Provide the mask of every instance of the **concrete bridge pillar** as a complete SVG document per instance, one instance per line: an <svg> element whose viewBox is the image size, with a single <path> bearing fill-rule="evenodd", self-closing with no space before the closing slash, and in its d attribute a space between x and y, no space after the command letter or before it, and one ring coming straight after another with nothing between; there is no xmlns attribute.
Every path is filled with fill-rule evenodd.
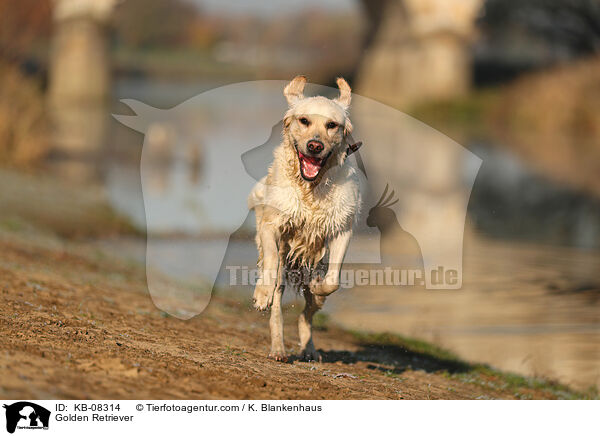
<svg viewBox="0 0 600 436"><path fill-rule="evenodd" d="M63 160L70 160L68 171L79 171L73 162L77 160L95 160L105 142L111 89L110 62L107 44L106 23L117 0L53 0L53 36L50 63L48 104L49 116L52 123L52 133L53 155Z"/></svg>
<svg viewBox="0 0 600 436"><path fill-rule="evenodd" d="M470 66L469 43L475 33L474 23L484 0L361 0L371 24L367 37L367 47L357 74L356 91L360 94L400 108L404 108L421 101L450 98L462 95L468 91L471 79Z"/></svg>

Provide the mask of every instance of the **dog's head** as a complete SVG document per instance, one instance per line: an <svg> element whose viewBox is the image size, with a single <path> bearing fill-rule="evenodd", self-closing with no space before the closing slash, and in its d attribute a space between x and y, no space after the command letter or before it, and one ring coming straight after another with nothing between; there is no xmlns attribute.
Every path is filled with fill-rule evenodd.
<svg viewBox="0 0 600 436"><path fill-rule="evenodd" d="M309 182L318 182L322 173L328 168L339 163L340 157L346 151L346 139L353 129L348 116L348 111L351 99L351 88L343 78L338 78L337 82L340 92L340 96L332 100L322 96L306 97L302 93L306 82L305 76L297 76L284 88L284 94L288 102L289 108L284 117L284 135L297 156L297 167L302 178Z"/></svg>

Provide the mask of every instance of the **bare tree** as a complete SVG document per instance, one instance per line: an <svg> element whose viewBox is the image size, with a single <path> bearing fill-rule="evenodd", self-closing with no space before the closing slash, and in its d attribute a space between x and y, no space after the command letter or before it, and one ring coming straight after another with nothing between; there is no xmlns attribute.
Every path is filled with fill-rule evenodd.
<svg viewBox="0 0 600 436"><path fill-rule="evenodd" d="M47 38L49 33L51 9L49 0L0 0L0 60L13 62L18 61L30 51L33 44L43 38Z"/></svg>

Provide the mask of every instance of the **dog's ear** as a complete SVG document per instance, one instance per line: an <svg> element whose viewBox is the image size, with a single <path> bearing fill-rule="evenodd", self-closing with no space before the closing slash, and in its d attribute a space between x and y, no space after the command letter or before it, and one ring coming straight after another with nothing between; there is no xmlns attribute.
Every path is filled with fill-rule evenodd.
<svg viewBox="0 0 600 436"><path fill-rule="evenodd" d="M340 104L345 110L350 106L351 98L351 89L347 82L342 77L338 77L336 82L340 91L340 96L334 100Z"/></svg>
<svg viewBox="0 0 600 436"><path fill-rule="evenodd" d="M351 134L353 130L353 126L350 121L348 117L347 116L345 121L344 128L344 129L343 133L345 137L347 137Z"/></svg>
<svg viewBox="0 0 600 436"><path fill-rule="evenodd" d="M303 99L304 97L303 91L307 80L305 76L300 75L295 77L284 89L284 95L290 107L298 101Z"/></svg>

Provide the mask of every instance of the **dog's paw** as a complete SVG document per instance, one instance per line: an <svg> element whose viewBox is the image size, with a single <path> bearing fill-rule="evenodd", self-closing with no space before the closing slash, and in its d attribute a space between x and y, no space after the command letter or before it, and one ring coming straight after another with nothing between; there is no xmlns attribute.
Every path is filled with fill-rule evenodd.
<svg viewBox="0 0 600 436"><path fill-rule="evenodd" d="M256 309L262 311L267 310L272 304L274 296L274 290L272 286L256 285L253 297L253 304Z"/></svg>
<svg viewBox="0 0 600 436"><path fill-rule="evenodd" d="M320 353L313 347L308 347L302 351L301 354L301 360L306 362L315 361L321 363L322 361L322 357Z"/></svg>
<svg viewBox="0 0 600 436"><path fill-rule="evenodd" d="M268 358L279 362L284 362L284 363L288 361L288 357L284 351L271 351L268 356Z"/></svg>

